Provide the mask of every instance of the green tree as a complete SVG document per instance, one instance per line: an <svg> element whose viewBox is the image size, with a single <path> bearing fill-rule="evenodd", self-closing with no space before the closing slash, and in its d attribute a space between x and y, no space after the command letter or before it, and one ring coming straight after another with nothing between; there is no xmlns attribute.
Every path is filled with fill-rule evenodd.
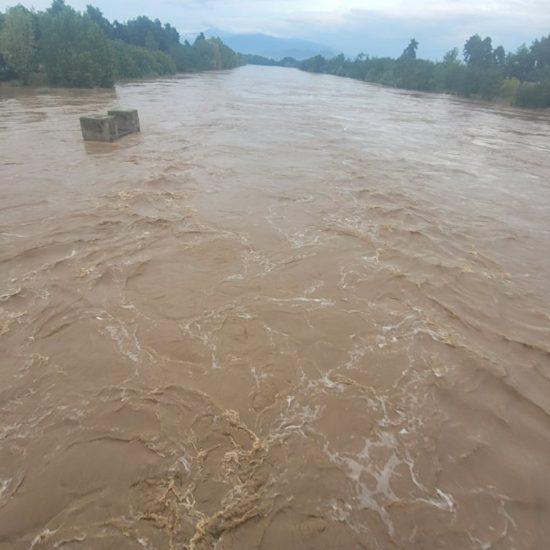
<svg viewBox="0 0 550 550"><path fill-rule="evenodd" d="M93 22L97 24L99 28L103 31L106 36L111 37L113 36L113 27L111 23L106 19L100 9L87 4L86 9L86 14Z"/></svg>
<svg viewBox="0 0 550 550"><path fill-rule="evenodd" d="M534 41L530 49L532 55L537 69L540 69L546 67L550 67L550 34L549 36L538 39Z"/></svg>
<svg viewBox="0 0 550 550"><path fill-rule="evenodd" d="M410 41L409 45L406 47L401 56L400 59L405 60L411 60L416 59L416 54L419 44L414 38L411 38Z"/></svg>
<svg viewBox="0 0 550 550"><path fill-rule="evenodd" d="M504 70L506 76L516 78L522 82L528 81L536 65L536 60L531 50L523 43L514 54L509 54L506 59Z"/></svg>
<svg viewBox="0 0 550 550"><path fill-rule="evenodd" d="M525 84L520 87L515 103L516 105L524 107L541 108L546 108L550 107L550 79L532 84L531 83Z"/></svg>
<svg viewBox="0 0 550 550"><path fill-rule="evenodd" d="M206 39L202 32L196 39L192 47L194 55L195 70L217 70L223 68L222 57L218 44L214 39Z"/></svg>
<svg viewBox="0 0 550 550"><path fill-rule="evenodd" d="M443 61L446 64L453 64L458 63L458 59L459 53L458 48L452 48L454 49L448 51L445 55Z"/></svg>
<svg viewBox="0 0 550 550"><path fill-rule="evenodd" d="M19 5L7 10L0 33L0 53L6 64L21 81L24 85L28 83L35 68L36 60L36 27L34 18L34 14L22 6Z"/></svg>
<svg viewBox="0 0 550 550"><path fill-rule="evenodd" d="M50 7L46 11L48 14L54 16L59 14L66 10L68 7L65 2L64 0L52 0L52 3ZM68 8L71 9L73 8Z"/></svg>
<svg viewBox="0 0 550 550"><path fill-rule="evenodd" d="M52 6L43 17L41 21L41 59L49 82L54 85L74 87L111 87L113 83L113 55L107 39L97 24L92 21L89 16L78 13L73 9L65 5L63 0L54 0Z"/></svg>
<svg viewBox="0 0 550 550"><path fill-rule="evenodd" d="M501 69L504 67L506 59L506 53L503 47L499 46L493 50L493 63L496 68Z"/></svg>
<svg viewBox="0 0 550 550"><path fill-rule="evenodd" d="M183 72L191 70L194 61L192 49L188 42L185 44L173 44L169 52L171 57L174 61L176 66L176 71Z"/></svg>
<svg viewBox="0 0 550 550"><path fill-rule="evenodd" d="M216 44L220 54L221 62L221 69L230 69L238 66L240 62L238 54L226 45L223 42L220 38L212 38L211 40Z"/></svg>
<svg viewBox="0 0 550 550"><path fill-rule="evenodd" d="M155 38L154 33L150 31L148 31L145 36L144 46L148 49L152 50L156 50L159 49L159 45Z"/></svg>
<svg viewBox="0 0 550 550"><path fill-rule="evenodd" d="M492 41L490 37L483 39L477 34L470 37L464 46L464 60L468 65L476 67L490 67L493 63L493 58Z"/></svg>

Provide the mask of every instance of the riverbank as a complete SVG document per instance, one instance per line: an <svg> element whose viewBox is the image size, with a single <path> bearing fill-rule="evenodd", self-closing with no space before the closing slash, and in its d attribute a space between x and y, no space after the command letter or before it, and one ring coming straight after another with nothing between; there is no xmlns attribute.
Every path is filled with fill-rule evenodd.
<svg viewBox="0 0 550 550"><path fill-rule="evenodd" d="M91 90L101 90L106 91L113 90L118 86L136 83L142 83L160 81L164 81L171 78L177 79L206 73L230 71L243 65L238 65L234 67L222 69L208 69L192 71L178 72L166 75L153 74L140 77L130 78L121 78L114 81L112 87L104 87L98 86L86 88L87 87L71 87L50 85L42 78L37 79L32 81L27 84L23 84L19 81L15 80L7 81L0 81L0 91L19 90L24 90L36 93L46 93L57 90L74 91L81 91L84 93Z"/></svg>
<svg viewBox="0 0 550 550"><path fill-rule="evenodd" d="M341 54L328 60L320 55L302 61L286 58L278 62L259 56L243 56L247 60L255 64L270 66L274 65L299 68L308 72L330 74L407 90L453 94L464 97L478 97L485 100L497 100L520 107L550 108L550 48L550 36L535 40L529 48L523 46L514 53L508 53L500 46L493 49L491 37L482 38L474 34L463 47L464 63L459 58L459 50L455 48L447 53L442 61L436 62L416 57L417 42L414 38L399 58L378 58L361 54L352 60Z"/></svg>
<svg viewBox="0 0 550 550"><path fill-rule="evenodd" d="M504 90L504 95L497 95L491 98L485 98L479 95L463 95L453 91L445 90L440 91L436 90L414 89L402 87L390 84L387 84L354 78L349 76L345 76L329 73L318 73L316 72L312 74L325 74L342 78L349 78L354 80L358 80L367 84L384 88L404 91L413 93L415 92L430 95L443 95L451 97L459 98L465 101L483 105L492 105L506 107L514 107L522 109L529 109L541 112L550 112L550 107L538 107L519 105L517 103L515 94L511 96L509 87L505 85ZM518 89L519 83L512 83L511 89ZM311 71L297 68L300 70L311 73Z"/></svg>
<svg viewBox="0 0 550 550"><path fill-rule="evenodd" d="M449 94L469 98L478 98L483 100L499 102L519 107L537 108L542 109L550 107L550 80L538 82L521 82L515 77L507 78L496 71L482 71L457 63L448 64L442 63L436 64L422 60L413 60L405 63L398 60L383 60L390 64L384 70L372 72L368 67L366 62L341 59L336 63L332 60L314 59L298 63L297 68L308 72L329 74L406 90Z"/></svg>

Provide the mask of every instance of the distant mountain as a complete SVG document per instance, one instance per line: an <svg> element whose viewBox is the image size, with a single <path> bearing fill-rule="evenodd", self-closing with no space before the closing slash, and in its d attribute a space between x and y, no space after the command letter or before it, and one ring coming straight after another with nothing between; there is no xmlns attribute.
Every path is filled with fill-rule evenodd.
<svg viewBox="0 0 550 550"><path fill-rule="evenodd" d="M280 38L263 34L234 34L216 29L210 29L204 33L209 37L218 37L222 39L224 43L239 53L258 55L272 59L278 60L288 57L292 57L298 60L306 59L318 55L322 55L327 58L335 57L336 53L324 45L300 39L292 39Z"/></svg>

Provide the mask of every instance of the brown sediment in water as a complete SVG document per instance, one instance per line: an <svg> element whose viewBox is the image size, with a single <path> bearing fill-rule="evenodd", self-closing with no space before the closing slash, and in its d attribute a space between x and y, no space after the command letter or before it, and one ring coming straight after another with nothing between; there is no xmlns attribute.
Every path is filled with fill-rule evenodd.
<svg viewBox="0 0 550 550"><path fill-rule="evenodd" d="M550 171L548 114L478 105L447 97L425 96L290 70L246 67L236 71L122 85L114 91L13 92L0 98L0 348L0 548L192 548L196 549L363 548L545 548L549 534L550 440ZM113 144L85 144L80 140L78 117L117 108L138 108L144 132Z"/></svg>

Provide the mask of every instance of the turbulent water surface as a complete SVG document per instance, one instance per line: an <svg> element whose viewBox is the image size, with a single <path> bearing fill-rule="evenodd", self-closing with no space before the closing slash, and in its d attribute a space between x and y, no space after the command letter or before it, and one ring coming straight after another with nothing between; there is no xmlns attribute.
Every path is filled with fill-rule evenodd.
<svg viewBox="0 0 550 550"><path fill-rule="evenodd" d="M545 549L550 537L550 115L373 87L359 82L284 69L247 67L233 71L122 85L114 91L3 91L0 100L0 549L375 549L412 548ZM138 108L143 131L113 144L83 144L77 118L113 108Z"/></svg>

